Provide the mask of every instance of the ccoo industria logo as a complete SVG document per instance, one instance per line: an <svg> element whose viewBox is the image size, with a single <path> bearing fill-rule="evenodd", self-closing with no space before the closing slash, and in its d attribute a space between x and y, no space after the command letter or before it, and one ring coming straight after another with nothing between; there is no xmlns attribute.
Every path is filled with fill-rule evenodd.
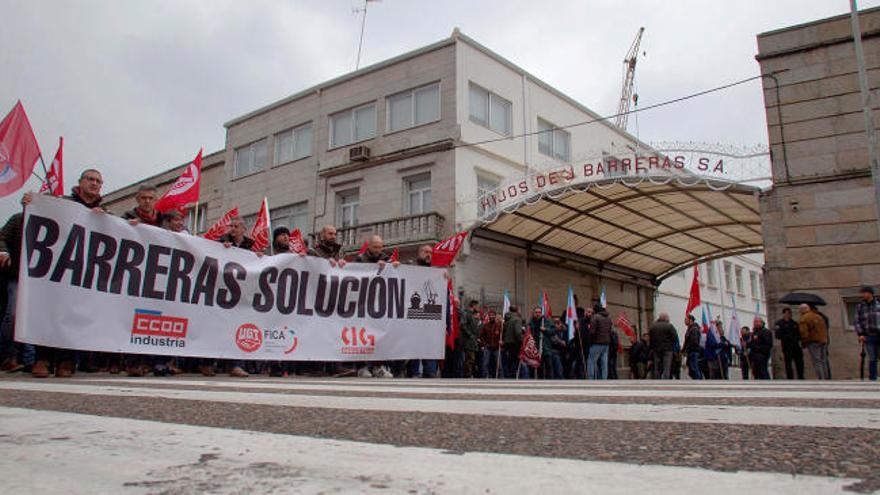
<svg viewBox="0 0 880 495"><path fill-rule="evenodd" d="M407 310L407 319L441 320L443 306L437 302L438 294L430 282L426 282L423 287L424 296L417 291L414 292L410 298L410 306Z"/></svg>
<svg viewBox="0 0 880 495"><path fill-rule="evenodd" d="M130 343L138 345L161 347L176 347L181 348L185 347L188 328L188 319L179 317L163 315L161 311L142 309L136 309L132 325Z"/></svg>

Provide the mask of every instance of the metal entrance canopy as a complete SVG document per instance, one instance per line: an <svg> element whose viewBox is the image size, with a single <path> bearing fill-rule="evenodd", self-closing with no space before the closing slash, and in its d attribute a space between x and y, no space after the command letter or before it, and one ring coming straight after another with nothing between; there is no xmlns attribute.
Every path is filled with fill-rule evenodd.
<svg viewBox="0 0 880 495"><path fill-rule="evenodd" d="M617 177L566 185L528 197L485 218L477 233L485 232L495 239L514 239L523 245L595 260L599 265L620 267L657 281L695 262L737 254L761 252L763 247L758 201L759 187L713 178L676 174L653 174L635 180Z"/></svg>

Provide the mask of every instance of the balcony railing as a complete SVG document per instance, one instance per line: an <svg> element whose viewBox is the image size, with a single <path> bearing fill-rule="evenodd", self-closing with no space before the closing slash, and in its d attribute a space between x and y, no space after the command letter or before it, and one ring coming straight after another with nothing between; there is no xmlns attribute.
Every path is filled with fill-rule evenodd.
<svg viewBox="0 0 880 495"><path fill-rule="evenodd" d="M337 229L337 242L341 244L344 251L357 250L372 235L376 234L382 237L386 246L392 246L439 240L442 233L444 217L437 213L429 213L425 214L415 215L394 218L373 223L361 224L354 227ZM313 243L315 239L314 233L309 240Z"/></svg>

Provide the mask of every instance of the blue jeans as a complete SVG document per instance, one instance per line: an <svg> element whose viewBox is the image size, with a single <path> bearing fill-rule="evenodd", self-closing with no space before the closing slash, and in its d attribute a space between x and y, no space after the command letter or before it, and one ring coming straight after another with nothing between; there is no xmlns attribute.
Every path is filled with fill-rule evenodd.
<svg viewBox="0 0 880 495"><path fill-rule="evenodd" d="M591 380L603 380L607 379L607 374L608 344L594 344L590 346L588 361L588 374Z"/></svg>
<svg viewBox="0 0 880 495"><path fill-rule="evenodd" d="M878 377L878 351L880 351L880 336L867 336L866 339L865 346L868 362L869 379L872 381L876 381Z"/></svg>
<svg viewBox="0 0 880 495"><path fill-rule="evenodd" d="M0 363L7 359L14 358L22 365L32 365L35 360L35 348L32 344L15 343L14 339L15 321L16 300L18 281L7 281L7 305L0 321Z"/></svg>
<svg viewBox="0 0 880 495"><path fill-rule="evenodd" d="M695 352L688 352L687 363L689 374L692 379L697 380L703 379L699 364L700 355L703 354L699 351Z"/></svg>
<svg viewBox="0 0 880 495"><path fill-rule="evenodd" d="M433 378L437 377L437 361L433 360L409 360L409 375L412 377L420 377Z"/></svg>

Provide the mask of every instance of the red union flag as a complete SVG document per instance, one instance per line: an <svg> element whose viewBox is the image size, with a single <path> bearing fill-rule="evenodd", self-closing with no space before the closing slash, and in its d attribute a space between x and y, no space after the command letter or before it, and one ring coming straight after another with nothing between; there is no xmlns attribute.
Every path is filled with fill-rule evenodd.
<svg viewBox="0 0 880 495"><path fill-rule="evenodd" d="M227 212L213 225L206 231L203 237L209 240L217 241L225 234L226 234L230 227L232 219L239 216L238 207L236 206Z"/></svg>
<svg viewBox="0 0 880 495"><path fill-rule="evenodd" d="M530 330L527 329L523 336L523 343L519 355L519 359L529 367L536 368L540 367L541 363L541 357Z"/></svg>
<svg viewBox="0 0 880 495"><path fill-rule="evenodd" d="M615 323L630 339L634 343L637 339L637 335L632 327L630 322L624 313L621 313Z"/></svg>
<svg viewBox="0 0 880 495"><path fill-rule="evenodd" d="M41 156L38 144L20 100L0 123L0 198L18 191L30 177L37 159Z"/></svg>
<svg viewBox="0 0 880 495"><path fill-rule="evenodd" d="M257 252L262 251L269 246L270 238L270 220L268 206L268 201L265 196L259 213L252 229L250 235L254 242L251 250Z"/></svg>
<svg viewBox="0 0 880 495"><path fill-rule="evenodd" d="M198 203L200 186L202 158L202 152L201 148L195 159L189 165L177 180L171 187L156 203L155 208L158 211L163 212L174 209L178 209L189 205Z"/></svg>
<svg viewBox="0 0 880 495"><path fill-rule="evenodd" d="M439 243L433 246L431 265L437 267L445 267L450 265L456 256L464 241L467 235L468 231L462 231Z"/></svg>
<svg viewBox="0 0 880 495"><path fill-rule="evenodd" d="M39 192L41 193L48 193L58 197L63 196L63 161L62 157L63 141L63 137L59 137L59 147L48 171L46 177L46 181L42 185Z"/></svg>
<svg viewBox="0 0 880 495"><path fill-rule="evenodd" d="M696 262L694 265L694 274L691 286L689 299L687 305L685 313L686 315L690 314L693 309L701 305L699 274Z"/></svg>
<svg viewBox="0 0 880 495"><path fill-rule="evenodd" d="M288 245L291 253L298 254L306 254L307 250L306 245L299 229L294 229L289 237L289 241Z"/></svg>

